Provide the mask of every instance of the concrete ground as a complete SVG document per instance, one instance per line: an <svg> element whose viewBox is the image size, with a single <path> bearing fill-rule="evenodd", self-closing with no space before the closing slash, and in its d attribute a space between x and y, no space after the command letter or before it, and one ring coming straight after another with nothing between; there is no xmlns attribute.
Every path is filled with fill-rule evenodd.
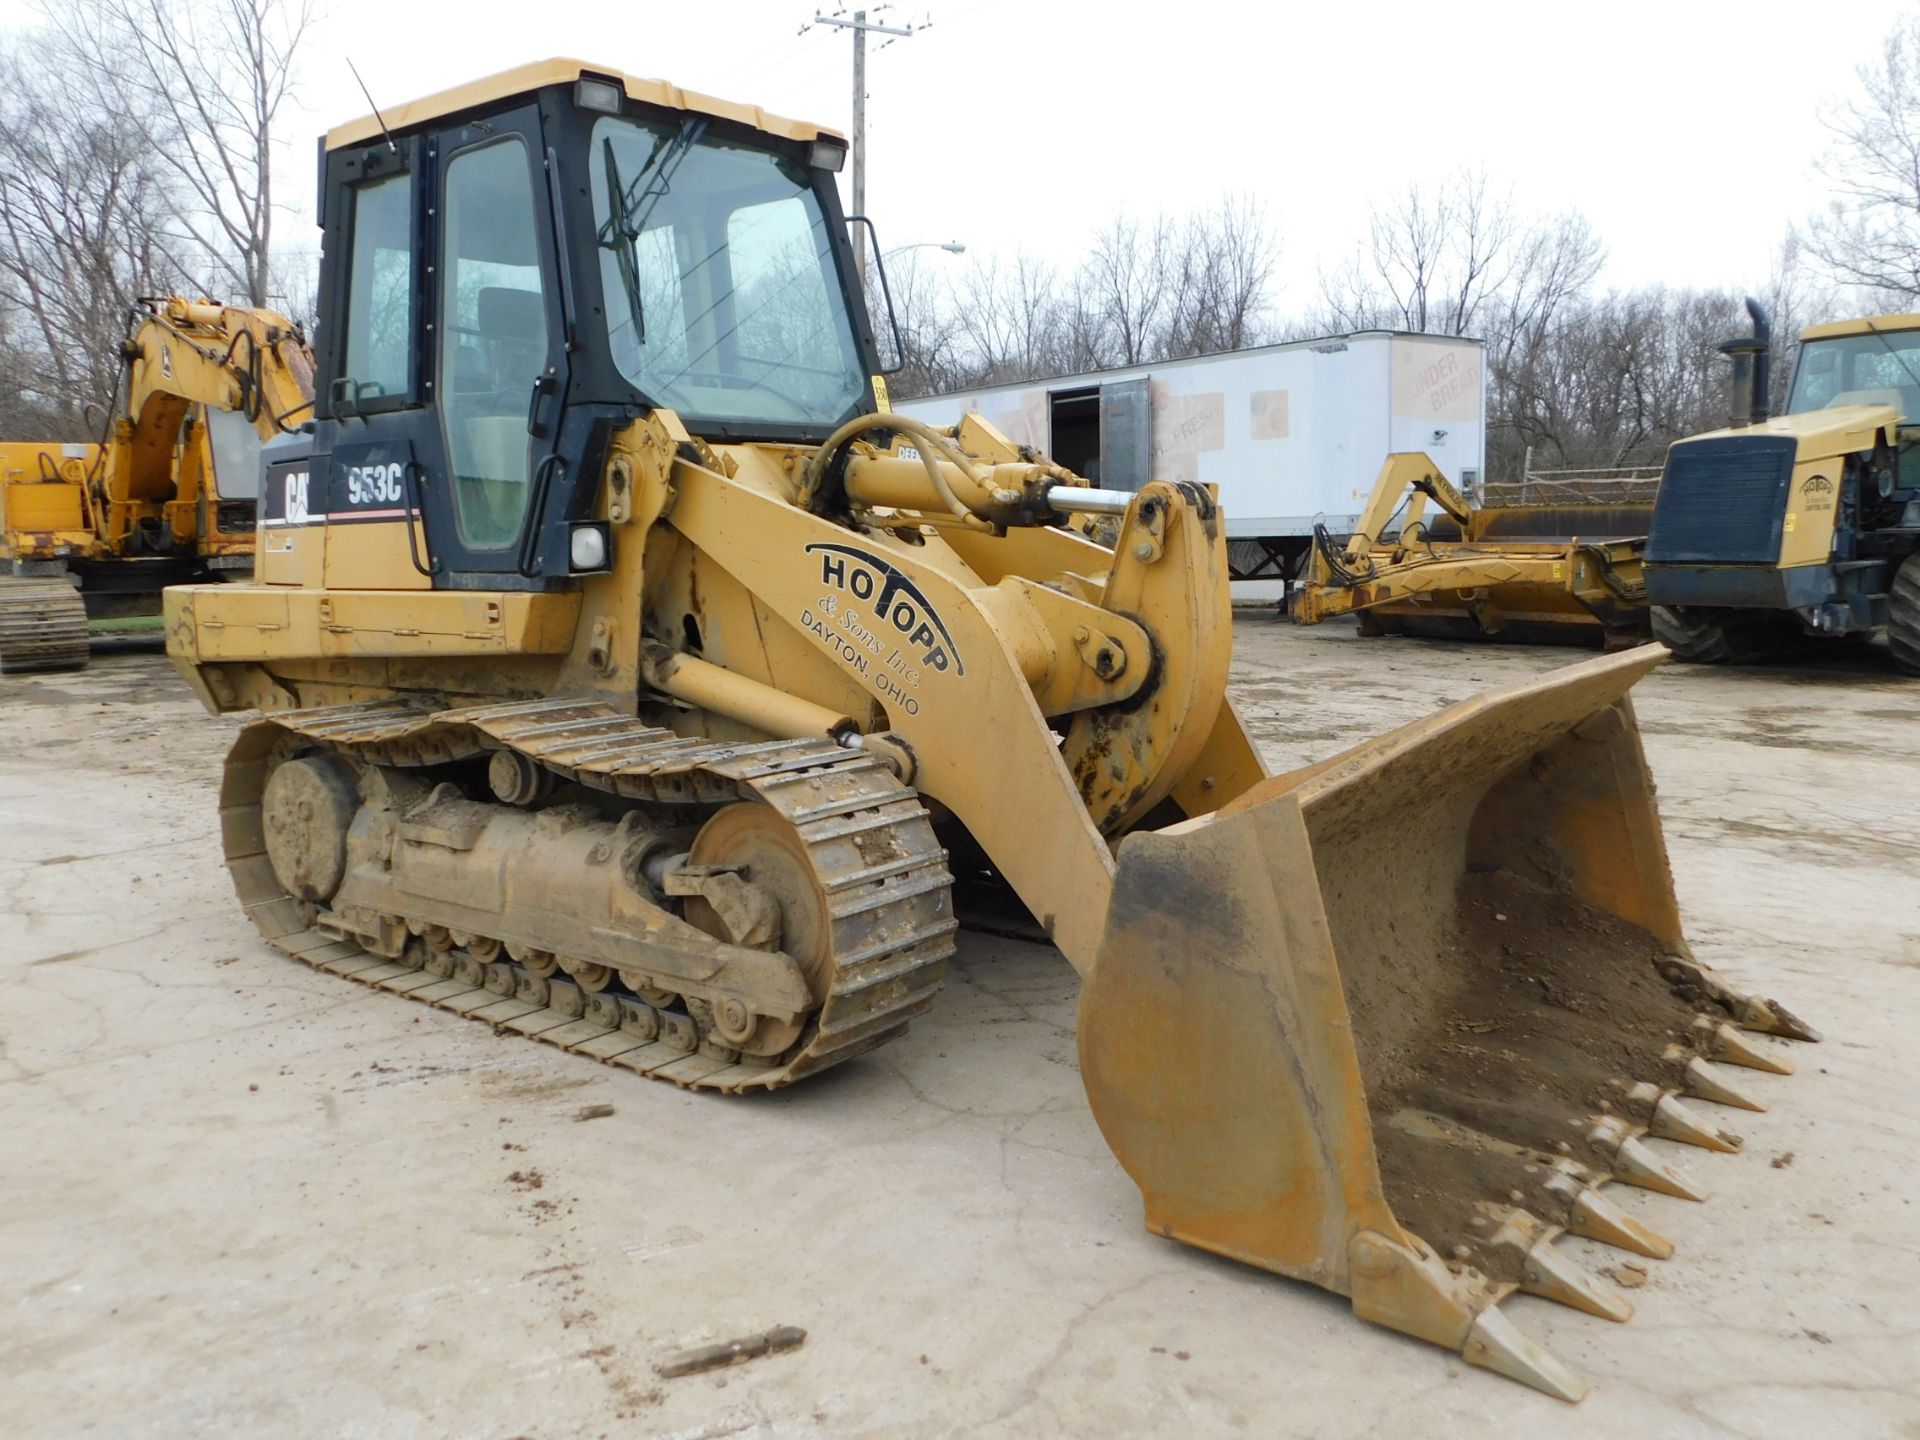
<svg viewBox="0 0 1920 1440"><path fill-rule="evenodd" d="M744 1102L693 1096L299 967L267 950L239 913L218 855L214 781L234 722L205 719L159 656L117 656L81 675L7 678L0 696L0 1422L8 1436L423 1436L1450 1435L1920 1437L1920 1045L1920 688L1873 655L1783 671L1664 668L1637 692L1690 931L1702 956L1825 1029L1792 1079L1741 1072L1776 1108L1739 1119L1744 1152L1680 1157L1713 1194L1706 1205L1612 1190L1681 1247L1636 1290L1637 1317L1617 1326L1528 1298L1509 1303L1517 1321L1595 1382L1587 1403L1570 1408L1351 1317L1343 1301L1145 1235L1136 1192L1098 1137L1075 1072L1073 975L1050 948L965 935L939 1006L905 1041L788 1092ZM1570 652L1381 639L1242 616L1236 695L1275 767L1311 760L1449 701L1578 658ZM668 1351L781 1323L809 1331L800 1350L690 1379L657 1380L650 1365ZM1596 1266L1623 1255L1569 1241Z"/></svg>

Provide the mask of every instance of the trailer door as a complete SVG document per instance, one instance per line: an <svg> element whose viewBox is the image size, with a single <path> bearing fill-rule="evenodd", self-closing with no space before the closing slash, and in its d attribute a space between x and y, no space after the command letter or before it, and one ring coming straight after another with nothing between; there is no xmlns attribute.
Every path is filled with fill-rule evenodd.
<svg viewBox="0 0 1920 1440"><path fill-rule="evenodd" d="M1107 383L1100 388L1100 486L1116 490L1137 491L1151 479L1151 402L1147 377Z"/></svg>

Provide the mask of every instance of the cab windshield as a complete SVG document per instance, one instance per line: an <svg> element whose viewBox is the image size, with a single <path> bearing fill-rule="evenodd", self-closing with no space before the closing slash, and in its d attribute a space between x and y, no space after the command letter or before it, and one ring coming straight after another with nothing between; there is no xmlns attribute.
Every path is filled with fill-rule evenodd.
<svg viewBox="0 0 1920 1440"><path fill-rule="evenodd" d="M707 137L703 118L657 122L610 116L597 122L592 133L591 183L606 323L617 369L651 401L697 418L768 425L833 426L849 416L865 392L865 377L838 281L826 221L805 166L771 152Z"/></svg>
<svg viewBox="0 0 1920 1440"><path fill-rule="evenodd" d="M1786 413L1800 413L1849 404L1889 404L1896 407L1904 421L1920 420L1920 330L1879 332L1811 341L1802 346Z"/></svg>

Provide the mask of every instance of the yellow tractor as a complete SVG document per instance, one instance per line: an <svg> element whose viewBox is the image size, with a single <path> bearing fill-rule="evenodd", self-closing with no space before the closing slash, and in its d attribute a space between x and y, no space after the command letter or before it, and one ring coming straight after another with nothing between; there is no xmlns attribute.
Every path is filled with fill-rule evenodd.
<svg viewBox="0 0 1920 1440"><path fill-rule="evenodd" d="M1354 1311L1569 1400L1586 1387L1495 1307L1517 1289L1623 1320L1628 1302L1554 1246L1569 1231L1653 1256L1671 1247L1611 1197L1609 1181L1697 1195L1647 1135L1725 1151L1738 1143L1699 1101L1759 1107L1715 1061L1785 1071L1768 1035L1814 1038L1786 1009L1728 986L1688 951L1628 692L1661 652L1613 655L1455 706L1303 770L1269 776L1227 697L1231 620L1225 524L1209 489L1186 483L1107 492L1012 444L975 416L944 432L893 413L835 182L848 148L834 132L577 61L543 61L335 129L325 140L318 413L305 454L269 457L253 582L166 592L169 652L210 711L261 711L236 739L221 788L221 833L240 903L267 941L299 963L677 1086L752 1097L894 1041L934 1002L956 941L952 846L980 854L1080 973L1079 1058L1092 1109L1159 1234L1351 1296ZM1111 549L1064 523L1102 514L1118 522Z"/></svg>
<svg viewBox="0 0 1920 1440"><path fill-rule="evenodd" d="M1633 503L1475 507L1426 455L1406 452L1387 457L1356 530L1342 542L1317 526L1303 579L1290 596L1289 610L1297 624L1315 624L1336 615L1357 614L1362 634L1404 633L1459 638L1489 638L1594 644L1610 650L1641 643L1648 634L1648 608L1640 567L1650 507ZM1440 513L1430 520L1425 515L1430 501Z"/></svg>
<svg viewBox="0 0 1920 1440"><path fill-rule="evenodd" d="M252 568L261 445L310 420L311 359L299 327L271 312L175 299L144 299L134 308L122 350L125 379L103 444L0 443L0 673L84 667L89 657L89 621L110 623L160 615L160 592L167 584L246 574Z"/></svg>
<svg viewBox="0 0 1920 1440"><path fill-rule="evenodd" d="M1682 660L1712 663L1758 660L1825 639L1886 635L1896 666L1920 675L1920 399L1920 314L1888 315L1817 325L1805 331L1784 415L1769 417L1770 323L1761 305L1747 301L1754 332L1722 347L1733 358L1733 425L1670 446L1647 544L1646 571L1655 635Z"/></svg>

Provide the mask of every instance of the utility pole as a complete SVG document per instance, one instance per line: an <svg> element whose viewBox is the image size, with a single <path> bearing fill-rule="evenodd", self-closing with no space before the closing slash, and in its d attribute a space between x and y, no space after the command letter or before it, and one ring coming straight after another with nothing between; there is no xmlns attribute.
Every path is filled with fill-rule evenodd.
<svg viewBox="0 0 1920 1440"><path fill-rule="evenodd" d="M817 12L812 23L851 30L853 44L852 143L852 214L865 215L865 37L869 31L897 38L909 37L929 24L892 26L868 19L868 10L856 10L849 19L844 13L830 16ZM853 236L857 274L863 293L866 280L866 233L864 227L854 227ZM873 11L876 15L890 6L880 5Z"/></svg>

